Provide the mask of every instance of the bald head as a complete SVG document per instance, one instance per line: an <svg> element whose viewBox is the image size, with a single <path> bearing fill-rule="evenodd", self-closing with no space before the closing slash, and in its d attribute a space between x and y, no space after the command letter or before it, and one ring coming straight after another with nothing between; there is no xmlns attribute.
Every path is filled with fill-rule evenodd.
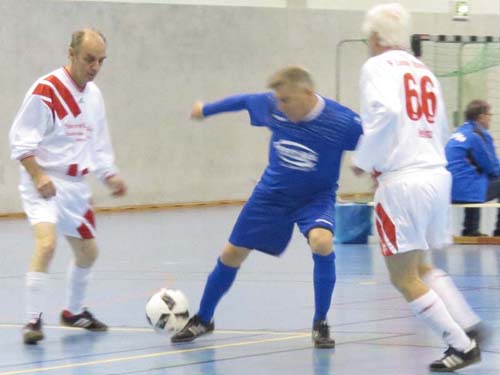
<svg viewBox="0 0 500 375"><path fill-rule="evenodd" d="M81 46L84 41L92 41L96 43L101 43L106 47L106 39L104 35L99 31L95 29L91 28L84 28L84 29L73 32L71 39L70 47L77 53Z"/></svg>
<svg viewBox="0 0 500 375"><path fill-rule="evenodd" d="M73 33L69 49L69 63L66 67L73 79L79 86L84 87L86 83L93 80L97 75L106 57L106 39L102 33L92 28L86 28Z"/></svg>

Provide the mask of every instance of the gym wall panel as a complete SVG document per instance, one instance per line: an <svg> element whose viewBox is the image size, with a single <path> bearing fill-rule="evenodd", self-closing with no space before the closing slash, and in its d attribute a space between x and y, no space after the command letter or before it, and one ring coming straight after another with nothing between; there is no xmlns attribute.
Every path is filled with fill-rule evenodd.
<svg viewBox="0 0 500 375"><path fill-rule="evenodd" d="M107 59L96 81L104 95L118 165L129 186L129 195L119 200L112 199L104 188L93 180L96 206L104 206L205 201L246 198L261 174L267 160L268 130L249 126L247 113L221 115L202 122L194 122L189 119L190 107L195 99L212 100L234 93L266 91L266 78L276 69L286 64L301 64L310 69L316 81L318 92L334 98L335 45L342 39L361 37L362 11L282 8L232 7L211 7L191 5L14 0L3 0L0 4L0 46L3 58L0 63L0 79L3 94L0 103L0 213L22 211L17 191L18 165L9 159L8 130L27 90L36 78L66 63L71 32L85 26L93 26L103 31L109 42ZM450 21L447 14L415 14L415 31L433 33L495 33L498 17L486 16L459 25ZM370 181L355 179L344 165L340 190L345 193L370 190ZM360 66L353 64L349 76L352 83L348 97L354 99L348 104L357 109L357 72ZM363 51L357 60L362 61L367 53Z"/></svg>

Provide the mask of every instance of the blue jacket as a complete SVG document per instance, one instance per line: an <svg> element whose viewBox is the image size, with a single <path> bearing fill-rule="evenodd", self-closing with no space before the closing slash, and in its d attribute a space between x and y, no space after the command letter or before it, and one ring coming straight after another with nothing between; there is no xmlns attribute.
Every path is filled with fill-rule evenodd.
<svg viewBox="0 0 500 375"><path fill-rule="evenodd" d="M492 138L489 132L473 121L470 121L465 123L453 133L445 148L448 164L447 169L452 173L452 201L457 202L485 202L490 177L500 176L500 165Z"/></svg>

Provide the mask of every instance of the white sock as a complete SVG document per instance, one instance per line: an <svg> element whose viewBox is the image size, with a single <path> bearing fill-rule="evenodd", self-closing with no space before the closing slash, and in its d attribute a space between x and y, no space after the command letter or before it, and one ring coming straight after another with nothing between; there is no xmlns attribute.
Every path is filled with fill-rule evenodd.
<svg viewBox="0 0 500 375"><path fill-rule="evenodd" d="M38 319L40 313L45 311L47 295L48 278L48 274L43 272L27 272L25 279L25 296L26 310L28 321Z"/></svg>
<svg viewBox="0 0 500 375"><path fill-rule="evenodd" d="M445 304L450 314L457 323L464 329L468 329L481 322L481 320L477 314L473 311L457 288L448 274L442 270L438 269L434 269L423 276L423 281L438 294Z"/></svg>
<svg viewBox="0 0 500 375"><path fill-rule="evenodd" d="M468 350L472 347L472 342L462 329L453 319L447 310L445 305L441 299L433 290L429 290L428 292L415 300L409 303L411 309L416 316L427 324L441 337L451 346L460 351L464 352Z"/></svg>
<svg viewBox="0 0 500 375"><path fill-rule="evenodd" d="M90 267L86 268L78 267L72 262L71 262L68 269L67 276L68 281L67 290L67 310L74 314L79 314L83 309L83 302L85 298L86 294L87 287L90 279L91 269Z"/></svg>

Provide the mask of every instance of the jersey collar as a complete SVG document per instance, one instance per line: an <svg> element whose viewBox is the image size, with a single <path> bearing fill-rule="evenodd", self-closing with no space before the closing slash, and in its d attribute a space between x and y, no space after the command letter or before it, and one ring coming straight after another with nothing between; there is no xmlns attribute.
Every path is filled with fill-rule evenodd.
<svg viewBox="0 0 500 375"><path fill-rule="evenodd" d="M79 85L78 85L71 75L70 73L65 66L63 66L63 70L68 78L73 87L80 92L82 92L85 90L86 86L86 83L83 87Z"/></svg>
<svg viewBox="0 0 500 375"><path fill-rule="evenodd" d="M315 94L318 100L314 107L301 121L302 122L307 122L311 121L315 119L320 115L323 110L325 106L325 102L323 98L319 95Z"/></svg>

